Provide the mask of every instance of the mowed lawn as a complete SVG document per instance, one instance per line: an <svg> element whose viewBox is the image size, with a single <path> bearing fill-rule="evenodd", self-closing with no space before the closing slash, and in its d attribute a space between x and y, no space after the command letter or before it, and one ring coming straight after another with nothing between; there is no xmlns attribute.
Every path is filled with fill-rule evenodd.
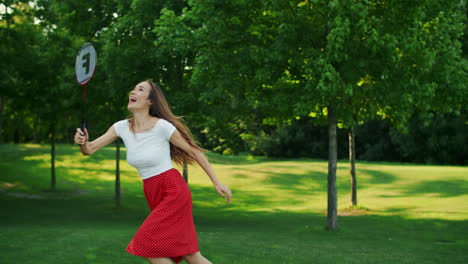
<svg viewBox="0 0 468 264"><path fill-rule="evenodd" d="M197 167L189 167L189 184L193 196L195 221L202 253L216 264L307 263L468 263L468 167L415 165L391 163L357 163L358 197L360 208L349 209L350 200L349 169L346 160L338 163L338 220L339 230L332 232L326 230L327 186L327 161L309 159L277 160L248 156L224 156L208 153L208 157L220 179L233 190L233 202L228 204L215 192L208 177ZM148 213L140 179L136 170L128 165L123 150L121 165L122 206L116 209L114 201L115 147L106 147L91 157L83 157L76 146L58 144L56 160L57 192L50 192L50 145L8 145L0 146L0 263L45 264L61 263L75 264L144 264L146 260L130 255L124 250L136 230Z"/></svg>

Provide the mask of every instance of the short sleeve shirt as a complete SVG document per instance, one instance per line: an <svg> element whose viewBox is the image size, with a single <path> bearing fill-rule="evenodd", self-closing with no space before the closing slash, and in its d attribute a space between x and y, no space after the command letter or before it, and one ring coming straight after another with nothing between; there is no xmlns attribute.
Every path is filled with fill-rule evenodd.
<svg viewBox="0 0 468 264"><path fill-rule="evenodd" d="M144 179L154 176L173 168L170 153L170 144L169 140L176 127L164 119L159 119L150 131L139 133L134 133L130 130L129 121L126 119L117 122L113 124L115 130L117 134L123 141L126 147L127 153L127 160L129 164L136 168L139 172L140 176Z"/></svg>

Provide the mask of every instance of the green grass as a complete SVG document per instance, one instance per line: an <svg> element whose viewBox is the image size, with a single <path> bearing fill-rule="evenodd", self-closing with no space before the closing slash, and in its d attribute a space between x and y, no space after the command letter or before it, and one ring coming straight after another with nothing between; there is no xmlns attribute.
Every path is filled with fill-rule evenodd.
<svg viewBox="0 0 468 264"><path fill-rule="evenodd" d="M339 231L332 232L326 231L327 185L327 161L310 159L276 160L250 156L223 156L207 153L219 178L233 189L233 202L227 205L214 191L208 179L199 168L189 167L189 182L194 202L194 215L202 253L217 264L250 263L468 263L468 167L415 165L407 164L357 162L359 207L349 208L349 187L348 164L344 161L338 163ZM50 147L45 145L0 145L0 263L45 264L62 263L113 264L146 263L143 259L127 254L124 249L138 227L148 213L138 173L124 161L121 162L122 192L122 208L115 208L113 195L115 156L114 147L105 148L91 157L81 156L76 146L62 145L57 146L57 192L50 192Z"/></svg>

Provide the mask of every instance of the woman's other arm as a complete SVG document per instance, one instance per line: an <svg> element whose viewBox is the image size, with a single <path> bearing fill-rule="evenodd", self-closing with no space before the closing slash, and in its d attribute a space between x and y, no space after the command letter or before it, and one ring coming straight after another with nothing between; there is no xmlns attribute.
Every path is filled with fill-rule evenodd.
<svg viewBox="0 0 468 264"><path fill-rule="evenodd" d="M179 148L183 150L196 160L196 161L209 177L211 180L216 190L222 197L227 199L227 202L231 202L232 194L228 186L224 185L217 177L215 173L203 152L189 145L187 142L176 129L171 136L170 142Z"/></svg>

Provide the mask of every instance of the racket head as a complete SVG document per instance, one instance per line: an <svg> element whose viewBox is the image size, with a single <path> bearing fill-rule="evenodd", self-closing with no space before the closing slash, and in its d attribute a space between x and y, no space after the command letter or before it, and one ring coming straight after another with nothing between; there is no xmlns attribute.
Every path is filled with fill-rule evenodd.
<svg viewBox="0 0 468 264"><path fill-rule="evenodd" d="M92 43L88 42L83 45L79 50L76 57L75 66L75 74L76 80L79 84L84 85L89 82L94 74L96 66L97 60L97 54L95 49Z"/></svg>

